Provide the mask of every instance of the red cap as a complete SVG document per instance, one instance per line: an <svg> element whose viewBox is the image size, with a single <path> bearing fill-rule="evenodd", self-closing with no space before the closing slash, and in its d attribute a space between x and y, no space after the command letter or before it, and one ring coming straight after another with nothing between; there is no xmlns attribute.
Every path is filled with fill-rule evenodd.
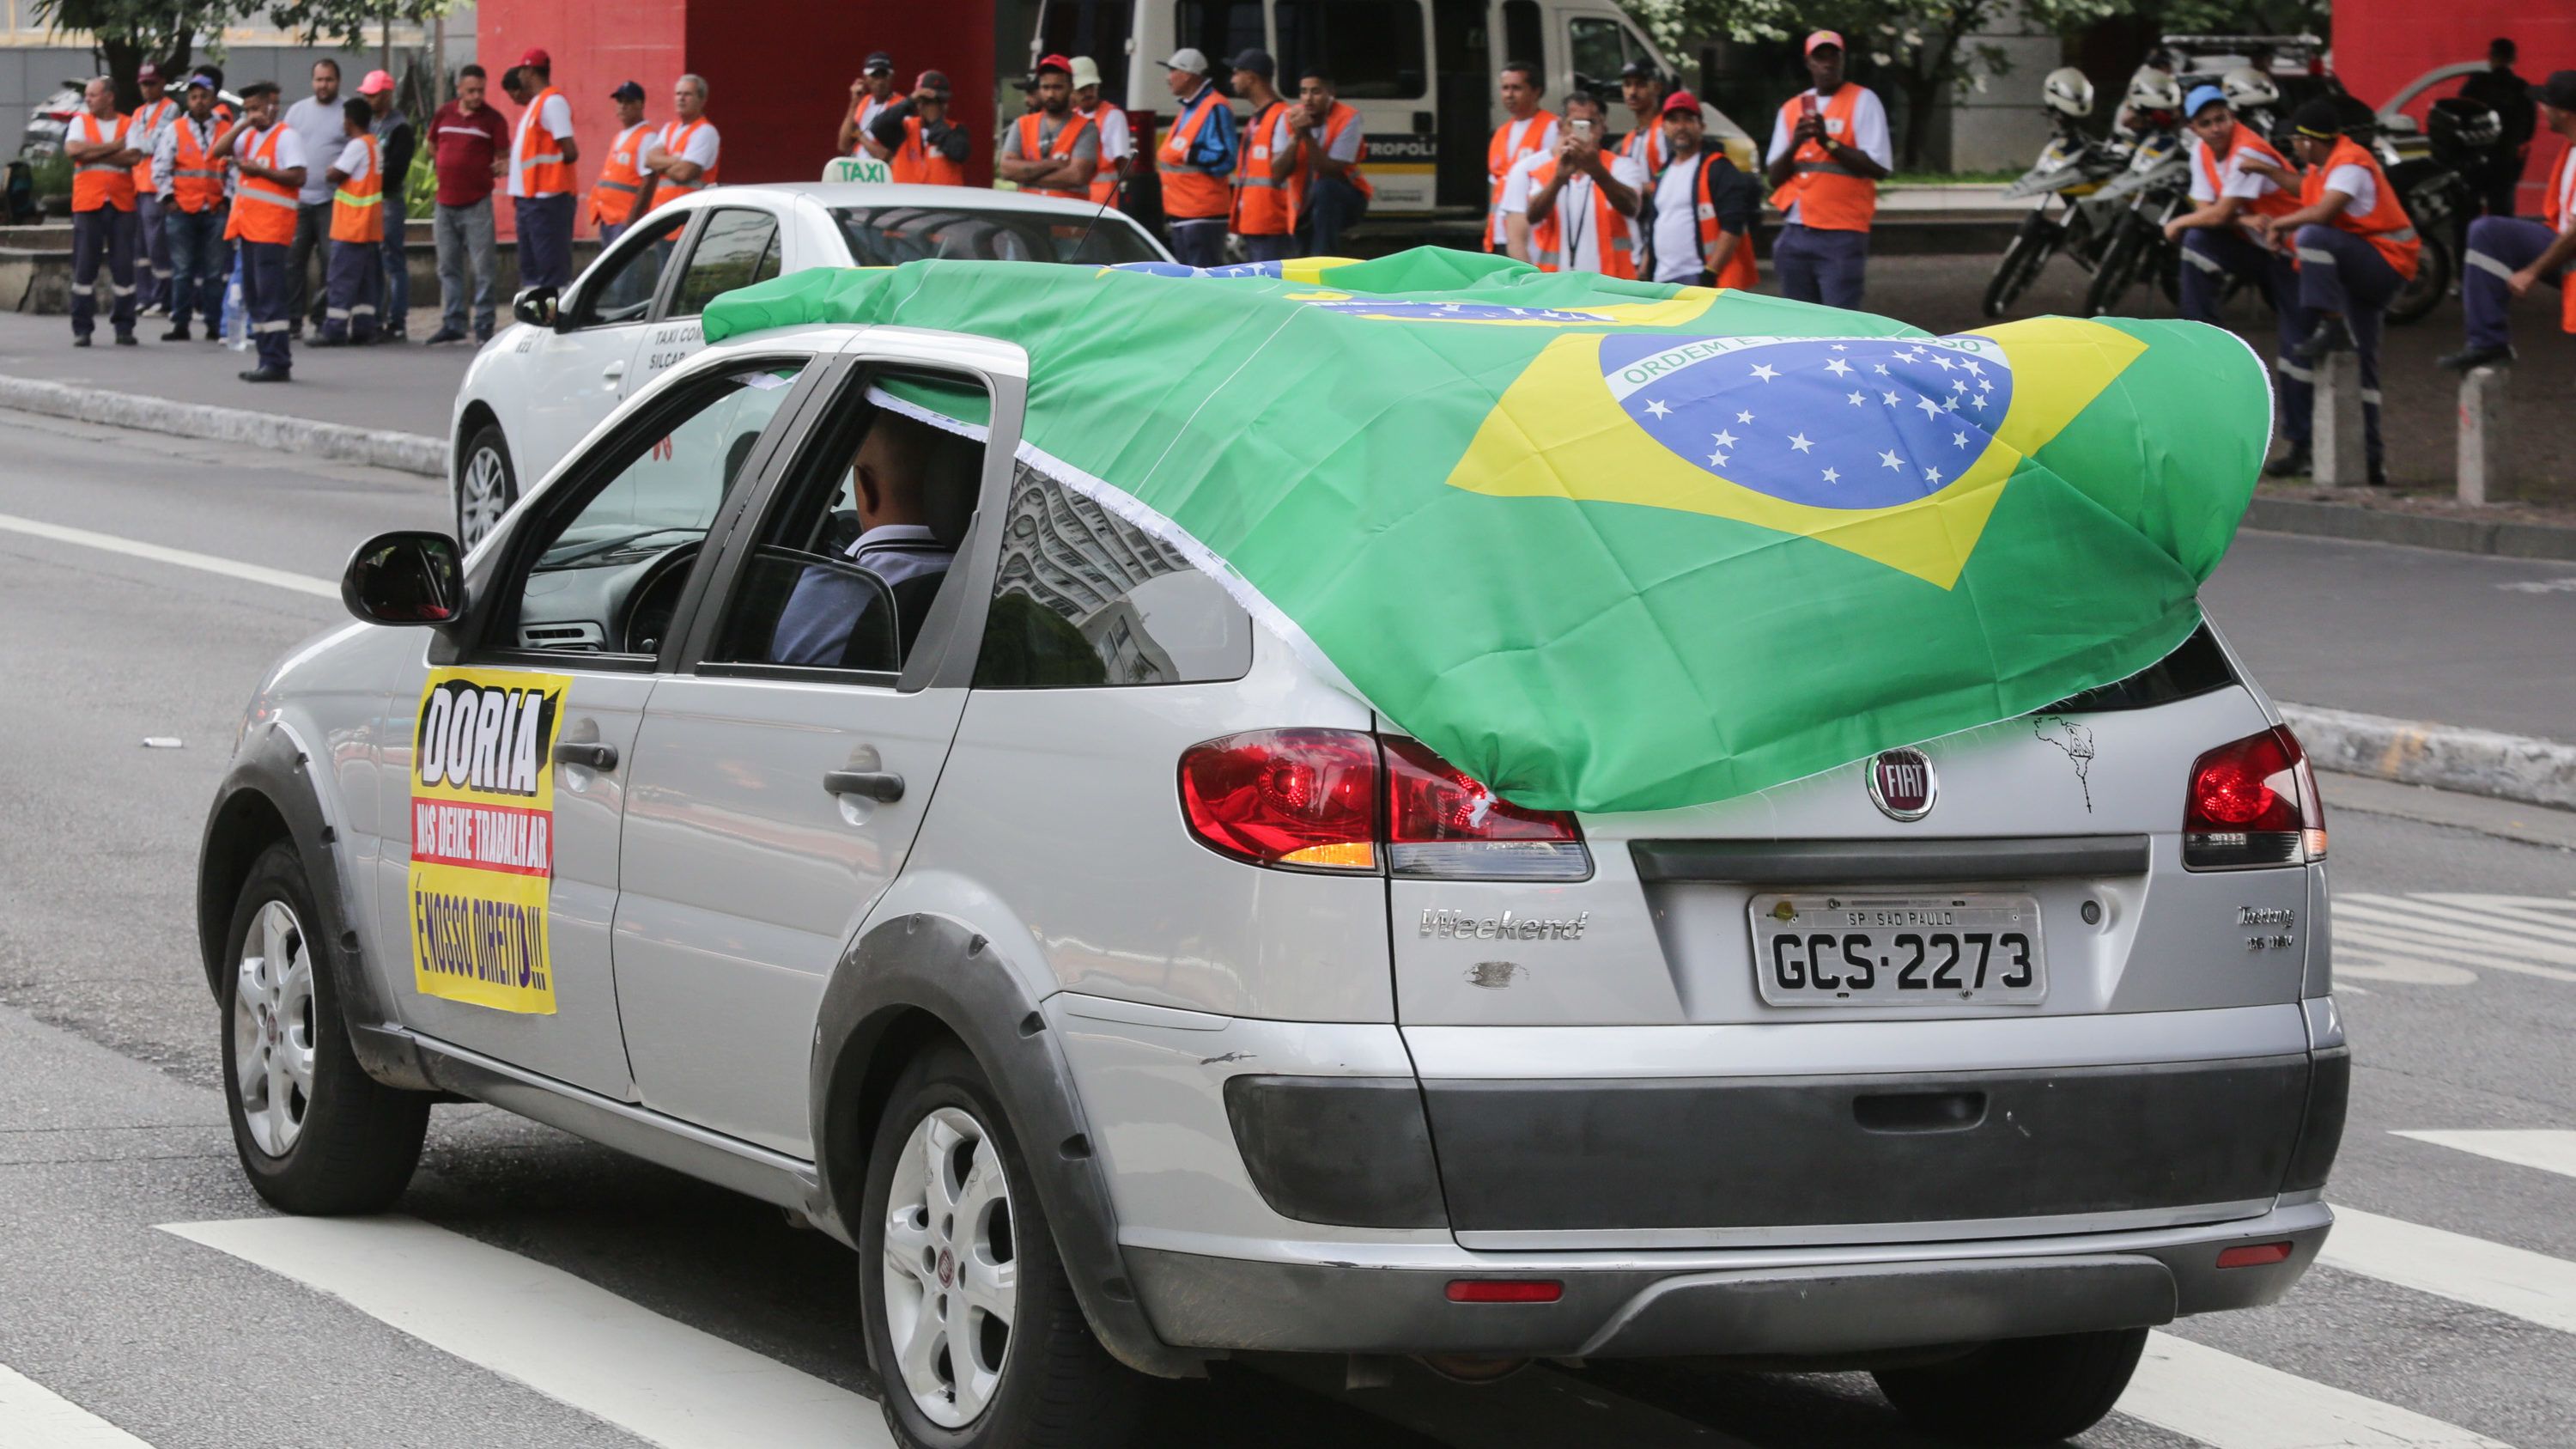
<svg viewBox="0 0 2576 1449"><path fill-rule="evenodd" d="M137 83L150 82L159 82L164 78L156 64L147 61L139 67L137 74Z"/></svg>
<svg viewBox="0 0 2576 1449"><path fill-rule="evenodd" d="M1841 50L1849 50L1842 37L1838 32L1827 30L1820 30L1810 34L1804 41L1802 54L1811 54L1815 49L1828 45Z"/></svg>
<svg viewBox="0 0 2576 1449"><path fill-rule="evenodd" d="M521 57L518 65L551 71L551 57L548 51L539 47L531 47Z"/></svg>
<svg viewBox="0 0 2576 1449"><path fill-rule="evenodd" d="M385 70L371 70L356 88L360 96L370 96L395 89L396 82Z"/></svg>
<svg viewBox="0 0 2576 1449"><path fill-rule="evenodd" d="M1700 104L1694 94L1687 90L1676 90L1667 97L1662 106L1660 114L1670 114L1681 111L1696 117L1700 114Z"/></svg>
<svg viewBox="0 0 2576 1449"><path fill-rule="evenodd" d="M1032 70L1032 75L1042 74L1050 69L1059 71L1070 77L1072 70L1072 63L1064 54L1050 53L1039 57Z"/></svg>

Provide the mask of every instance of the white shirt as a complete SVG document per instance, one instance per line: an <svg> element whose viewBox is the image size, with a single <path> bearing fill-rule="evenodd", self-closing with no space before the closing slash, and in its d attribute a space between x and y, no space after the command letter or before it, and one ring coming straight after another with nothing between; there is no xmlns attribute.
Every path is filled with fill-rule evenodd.
<svg viewBox="0 0 2576 1449"><path fill-rule="evenodd" d="M689 123L676 120L664 123L653 142L675 159L693 162L704 170L712 170L717 164L720 142L717 130L711 122L703 123L690 138L686 146L677 150L672 149L674 139Z"/></svg>
<svg viewBox="0 0 2576 1449"><path fill-rule="evenodd" d="M308 185L312 177L324 173L309 167L307 151L303 139L292 127L281 123L269 129L280 132L275 153L267 163L273 170L288 171L302 167L307 169ZM235 159L250 159L265 142L267 133L247 124L231 155ZM332 189L324 177L324 193L327 198Z"/></svg>
<svg viewBox="0 0 2576 1449"><path fill-rule="evenodd" d="M2576 231L2576 147L2570 147L2563 155L2554 181L2559 193L2562 234Z"/></svg>
<svg viewBox="0 0 2576 1449"><path fill-rule="evenodd" d="M1860 87L1851 115L1850 135L1837 134L1837 120L1826 115L1827 138L1853 147L1883 168L1893 170L1892 142L1883 103L1873 91ZM1792 148L1790 114L1786 107L1775 114L1774 127L1765 159L1766 168L1790 153ZM1784 218L1784 224L1799 224L1799 206L1792 204ZM1812 87L1801 94L1817 98L1820 109L1828 103ZM1855 84L1846 80L1846 88Z"/></svg>
<svg viewBox="0 0 2576 1449"><path fill-rule="evenodd" d="M1357 163L1363 136L1364 125L1356 121L1344 127L1339 137L1333 140L1326 150L1327 155L1346 163ZM1326 126L1319 124L1308 128L1310 137L1319 145L1325 141Z"/></svg>
<svg viewBox="0 0 2576 1449"><path fill-rule="evenodd" d="M574 133L568 100L560 94L546 96L542 104L523 112L513 130L506 193L514 198L532 195L525 190L521 166L532 124L541 124L554 138L571 138ZM542 195L562 194L554 191Z"/></svg>
<svg viewBox="0 0 2576 1449"><path fill-rule="evenodd" d="M1698 168L1706 153L1698 151L1667 166L1655 183L1655 210L1652 239L1657 274L1648 281L1694 283L1703 269L1704 256L1699 238L1695 191Z"/></svg>
<svg viewBox="0 0 2576 1449"><path fill-rule="evenodd" d="M291 164L308 164L307 178L299 193L299 204L309 206L327 203L333 191L323 168L309 166L309 157L334 155L345 136L343 101L324 103L309 96L286 109L282 122L296 141L297 162L278 161L278 169L288 169Z"/></svg>
<svg viewBox="0 0 2576 1449"><path fill-rule="evenodd" d="M370 171L369 150L362 137L348 140L329 169L341 171L345 179L344 183L364 179Z"/></svg>
<svg viewBox="0 0 2576 1449"><path fill-rule="evenodd" d="M2250 201L2281 189L2269 177L2246 169L2242 162L2253 152L2251 147L2241 145L2233 149L2218 167L2220 185L2216 194L2212 193L2200 158L2208 147L2196 135L2191 138L2194 151L2191 169L2190 198L2206 206L2221 196Z"/></svg>
<svg viewBox="0 0 2576 1449"><path fill-rule="evenodd" d="M2370 168L2364 165L2348 164L2333 169L2327 173L2324 185L2326 191L2342 193L2351 199L2344 213L2357 220L2369 214L2377 205L2377 185Z"/></svg>
<svg viewBox="0 0 2576 1449"><path fill-rule="evenodd" d="M155 154L163 137L168 136L174 121L185 113L173 98L166 96L161 102L140 107L133 113L128 144L148 156Z"/></svg>
<svg viewBox="0 0 2576 1449"><path fill-rule="evenodd" d="M1099 130L1101 154L1112 160L1123 159L1133 154L1133 141L1129 119L1123 108L1104 102L1089 113Z"/></svg>
<svg viewBox="0 0 2576 1449"><path fill-rule="evenodd" d="M1552 116L1535 135L1535 145L1529 154L1542 157L1553 154L1560 140L1559 121ZM1534 121L1506 121L1509 139L1516 147L1530 146ZM1495 249L1500 250L1507 240L1504 230L1501 211L1498 207L1489 221L1489 234ZM1508 185L1508 171L1504 179Z"/></svg>
<svg viewBox="0 0 2576 1449"><path fill-rule="evenodd" d="M858 129L862 136L868 135L874 121L886 110L903 98L899 92L882 101L864 92L856 109Z"/></svg>
<svg viewBox="0 0 2576 1449"><path fill-rule="evenodd" d="M1559 262L1560 270L1601 272L1600 242L1593 209L1596 182L1577 169L1559 189L1553 208L1570 255ZM1543 185L1533 175L1539 166L1554 158L1550 152L1521 158L1508 174L1499 210L1504 215L1527 215L1530 199ZM1613 179L1641 192L1649 181L1642 164L1638 161L1605 153Z"/></svg>

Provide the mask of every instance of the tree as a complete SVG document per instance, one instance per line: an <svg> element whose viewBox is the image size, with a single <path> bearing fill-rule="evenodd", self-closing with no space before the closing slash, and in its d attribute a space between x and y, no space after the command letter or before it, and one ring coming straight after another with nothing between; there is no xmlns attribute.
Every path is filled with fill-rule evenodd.
<svg viewBox="0 0 2576 1449"><path fill-rule="evenodd" d="M219 34L231 19L249 10L242 0L36 0L33 14L55 30L88 32L115 85L120 108L131 109L141 99L135 76L146 60L177 70L190 64L198 35Z"/></svg>

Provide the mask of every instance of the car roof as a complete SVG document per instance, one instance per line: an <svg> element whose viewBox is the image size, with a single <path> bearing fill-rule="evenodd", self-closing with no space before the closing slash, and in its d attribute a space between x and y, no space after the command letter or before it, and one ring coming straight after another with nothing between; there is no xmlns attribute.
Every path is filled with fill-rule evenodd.
<svg viewBox="0 0 2576 1449"><path fill-rule="evenodd" d="M1016 191L923 184L833 182L782 182L722 185L694 192L677 203L690 206L719 205L726 201L767 200L783 204L801 198L827 208L857 206L967 207L982 210L1060 215L1088 219L1104 210L1093 203ZM1123 215L1110 207L1110 215Z"/></svg>

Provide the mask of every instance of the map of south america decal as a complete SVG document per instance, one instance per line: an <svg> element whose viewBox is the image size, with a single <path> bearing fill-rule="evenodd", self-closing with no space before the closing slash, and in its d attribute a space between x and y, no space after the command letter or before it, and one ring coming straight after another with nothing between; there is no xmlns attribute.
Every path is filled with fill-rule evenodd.
<svg viewBox="0 0 2576 1449"><path fill-rule="evenodd" d="M430 673L415 726L411 808L412 852L409 874L409 910L416 989L424 994L509 1012L551 1015L556 1009L548 942L553 833L552 754L569 676L509 670L439 669Z"/></svg>

